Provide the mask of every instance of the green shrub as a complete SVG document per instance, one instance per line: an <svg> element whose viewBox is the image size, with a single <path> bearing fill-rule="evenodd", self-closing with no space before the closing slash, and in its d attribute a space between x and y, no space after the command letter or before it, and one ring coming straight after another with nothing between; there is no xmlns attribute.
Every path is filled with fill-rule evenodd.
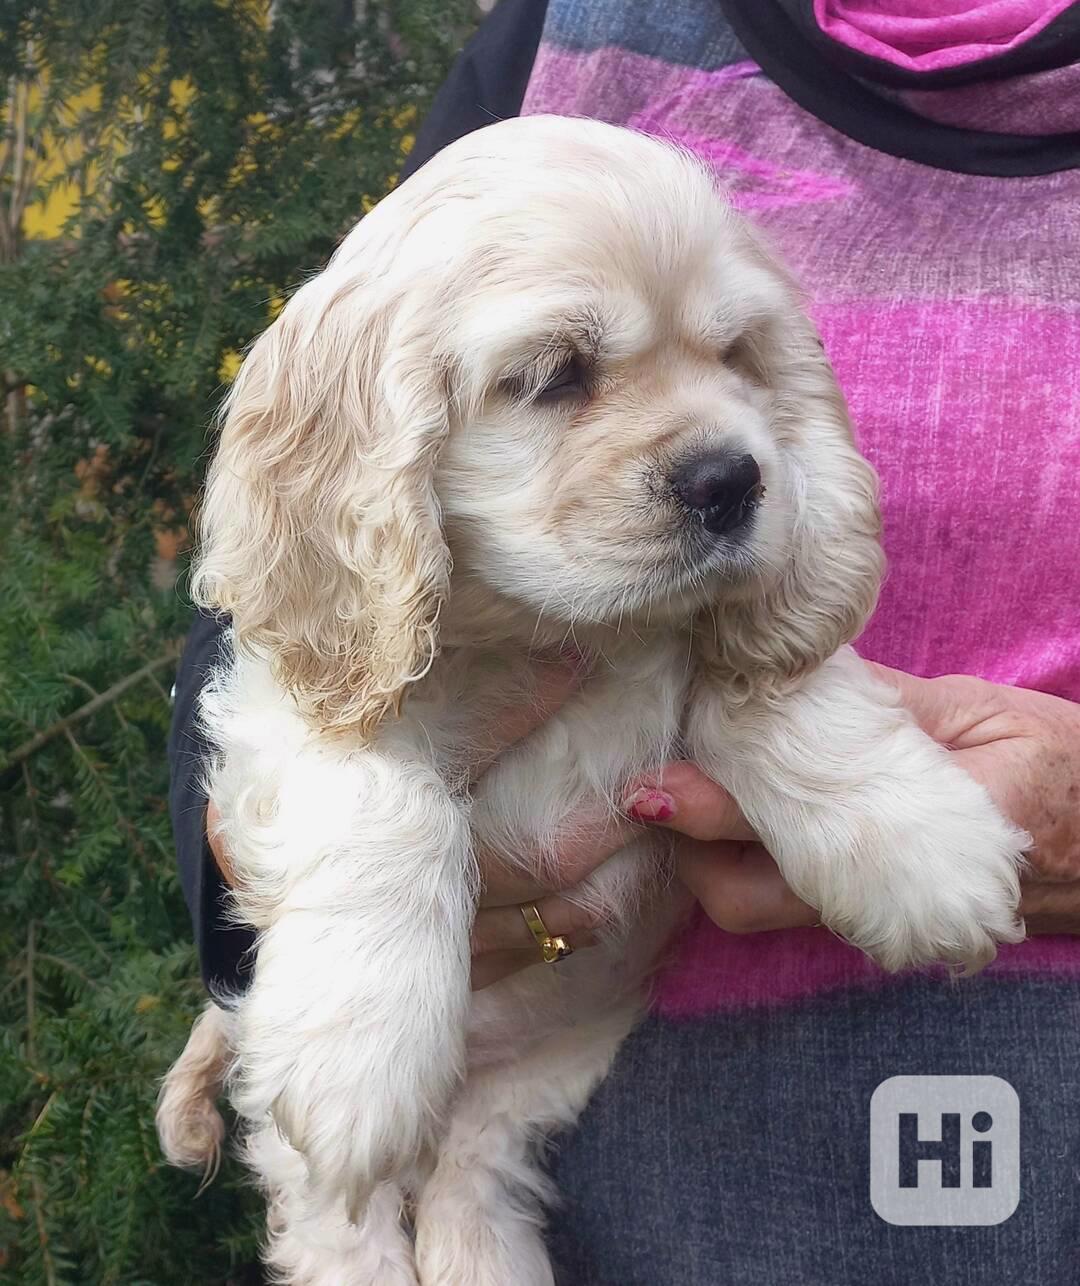
<svg viewBox="0 0 1080 1286"><path fill-rule="evenodd" d="M0 1280L24 1283L212 1283L249 1280L260 1226L259 1202L233 1163L196 1201L197 1180L162 1165L151 1121L157 1081L180 1048L202 996L174 864L167 809L165 748L172 669L189 616L183 578L187 522L208 445L207 425L237 358L290 288L321 263L358 214L392 182L416 122L465 32L473 6L465 0L370 0L347 18L341 0L278 0L270 7L233 0L0 0L0 370L4 413L0 436L0 1058ZM57 236L26 237L24 210L51 198L73 206Z"/></svg>

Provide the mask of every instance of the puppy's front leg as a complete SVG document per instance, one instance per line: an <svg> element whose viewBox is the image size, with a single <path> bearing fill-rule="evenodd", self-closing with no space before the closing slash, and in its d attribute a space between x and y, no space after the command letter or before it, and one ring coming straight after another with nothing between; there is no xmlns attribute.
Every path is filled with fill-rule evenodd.
<svg viewBox="0 0 1080 1286"><path fill-rule="evenodd" d="M247 806L248 819L235 829L241 910L262 930L251 991L239 1002L235 1106L255 1125L272 1120L307 1163L311 1199L321 1207L344 1201L354 1220L378 1183L395 1177L433 1142L463 1068L472 903L468 818L430 765L370 750L294 760L279 778L272 808Z"/></svg>
<svg viewBox="0 0 1080 1286"><path fill-rule="evenodd" d="M952 761L947 751L921 732L893 693L850 649L844 648L782 700L734 692L705 670L695 686L688 718L689 752L707 773L730 790L776 860L787 882L831 927L891 970L940 959L978 967L994 957L997 942L1020 940L1024 932L1017 920L1018 872L1028 838L1000 815L983 788Z"/></svg>

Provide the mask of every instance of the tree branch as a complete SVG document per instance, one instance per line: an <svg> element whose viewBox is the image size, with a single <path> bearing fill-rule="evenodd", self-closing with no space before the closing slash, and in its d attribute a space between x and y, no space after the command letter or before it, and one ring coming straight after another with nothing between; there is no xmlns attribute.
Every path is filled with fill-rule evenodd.
<svg viewBox="0 0 1080 1286"><path fill-rule="evenodd" d="M21 745L0 761L0 774L28 759L54 739L66 733L74 726L113 703L135 685L176 660L180 652L179 644L173 643L165 654L150 662L120 680L72 713L39 732Z"/></svg>
<svg viewBox="0 0 1080 1286"><path fill-rule="evenodd" d="M32 919L28 926L26 952L26 1017L27 1027L26 1040L27 1062L32 1066L36 1060L35 1038L36 1018L36 1000L35 969L36 923ZM48 1286L55 1286L56 1277L44 1215L44 1193L40 1182L36 1175L31 1177L31 1189L40 1249ZM55 1098L55 1090L49 1097L30 1130L27 1139L27 1143L38 1128ZM23 1158L27 1154L24 1147Z"/></svg>
<svg viewBox="0 0 1080 1286"><path fill-rule="evenodd" d="M26 985L26 1018L27 1024L26 1045L28 1062L32 1064L36 1061L36 997L35 966L36 922L32 919L28 925L25 963Z"/></svg>

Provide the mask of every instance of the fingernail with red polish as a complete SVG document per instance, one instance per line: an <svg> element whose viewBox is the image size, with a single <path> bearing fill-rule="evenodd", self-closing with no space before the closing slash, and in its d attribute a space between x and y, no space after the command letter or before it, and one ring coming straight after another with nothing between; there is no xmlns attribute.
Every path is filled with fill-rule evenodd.
<svg viewBox="0 0 1080 1286"><path fill-rule="evenodd" d="M632 794L624 803L624 811L634 820L645 822L664 822L670 820L675 814L675 801L668 793L650 788L642 788Z"/></svg>

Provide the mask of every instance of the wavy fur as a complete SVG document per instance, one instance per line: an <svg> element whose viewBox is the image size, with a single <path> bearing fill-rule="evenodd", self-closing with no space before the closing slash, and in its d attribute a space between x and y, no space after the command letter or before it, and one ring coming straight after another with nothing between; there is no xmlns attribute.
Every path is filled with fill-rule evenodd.
<svg viewBox="0 0 1080 1286"><path fill-rule="evenodd" d="M199 1022L162 1095L158 1124L167 1154L186 1165L211 1158L220 1136L211 1107L223 1069L269 1209L267 1259L280 1282L330 1286L551 1286L541 1224L551 1193L539 1160L546 1135L572 1124L642 1009L650 971L686 905L670 881L667 839L645 831L569 893L602 942L553 968L540 964L470 997L468 957L481 848L542 883L571 828L614 808L625 781L685 752L730 789L797 891L835 928L891 969L939 958L976 966L1017 936L1019 834L846 648L871 613L882 571L874 474L856 451L844 402L793 285L694 160L656 141L594 122L533 118L498 124L451 145L353 230L325 271L299 291L250 354L230 398L202 512L196 598L233 616L236 657L212 676L201 709L216 754L209 782L237 874L236 912L261 930L251 990ZM491 712L533 700L537 660L570 642L590 660L580 692L470 787ZM680 468L719 451L753 454L766 492L739 534L717 538L683 502L672 480ZM577 370L571 391L543 392Z"/></svg>

